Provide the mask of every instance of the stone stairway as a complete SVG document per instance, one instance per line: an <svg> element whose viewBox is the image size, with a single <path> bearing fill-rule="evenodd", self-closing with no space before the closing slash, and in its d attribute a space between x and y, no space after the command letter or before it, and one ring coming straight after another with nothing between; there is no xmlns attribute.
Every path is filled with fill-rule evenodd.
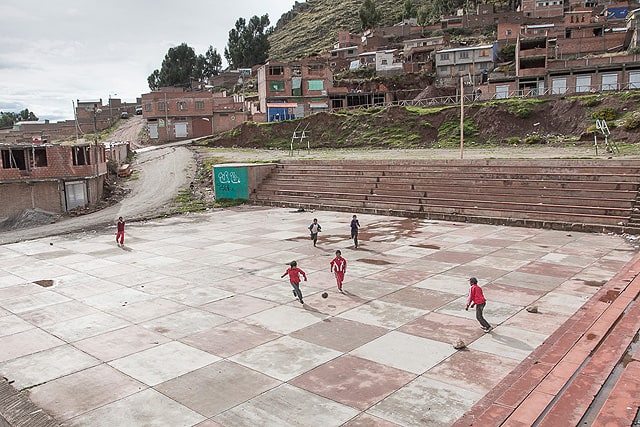
<svg viewBox="0 0 640 427"><path fill-rule="evenodd" d="M562 159L520 160L483 159L479 160L398 160L382 161L360 160L312 161L286 161L279 163L271 174L250 196L255 204L415 217L443 220L597 232L640 233L640 222L633 220L638 212L638 190L640 182L640 160L568 160Z"/></svg>

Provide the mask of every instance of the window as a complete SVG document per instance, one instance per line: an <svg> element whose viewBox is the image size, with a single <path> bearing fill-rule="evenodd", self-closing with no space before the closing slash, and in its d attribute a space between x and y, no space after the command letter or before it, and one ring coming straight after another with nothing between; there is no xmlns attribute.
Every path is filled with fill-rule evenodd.
<svg viewBox="0 0 640 427"><path fill-rule="evenodd" d="M469 57L469 52L467 51L461 51L463 52L459 52L459 58L462 59L468 59Z"/></svg>
<svg viewBox="0 0 640 427"><path fill-rule="evenodd" d="M195 109L198 110L204 110L204 101L195 101Z"/></svg>
<svg viewBox="0 0 640 427"><path fill-rule="evenodd" d="M165 111L166 109L166 103L164 102L158 102L158 110L161 111Z"/></svg>
<svg viewBox="0 0 640 427"><path fill-rule="evenodd" d="M449 54L447 53L444 53L440 54L440 59L444 61L447 60L449 60Z"/></svg>
<svg viewBox="0 0 640 427"><path fill-rule="evenodd" d="M457 70L460 72L465 72L467 69L467 65L463 65L465 64L461 65L458 65Z"/></svg>
<svg viewBox="0 0 640 427"><path fill-rule="evenodd" d="M284 81L280 80L271 80L273 81L269 81L269 90L275 92L281 92L285 90L285 88Z"/></svg>
<svg viewBox="0 0 640 427"><path fill-rule="evenodd" d="M507 36L510 36L512 34L512 30L511 29L507 29L505 32L506 37Z"/></svg>
<svg viewBox="0 0 640 427"><path fill-rule="evenodd" d="M186 102L184 101L178 101L177 104L177 108L179 111L183 111L187 109Z"/></svg>
<svg viewBox="0 0 640 427"><path fill-rule="evenodd" d="M381 59L381 65L388 65L388 60L386 59Z"/></svg>
<svg viewBox="0 0 640 427"><path fill-rule="evenodd" d="M90 146L79 146L77 147L72 147L72 152L73 164L74 166L89 165L90 163L89 158L89 152Z"/></svg>
<svg viewBox="0 0 640 427"><path fill-rule="evenodd" d="M26 170L25 154L23 150L16 150L8 149L6 150L2 150L2 161L4 169L15 169Z"/></svg>
<svg viewBox="0 0 640 427"><path fill-rule="evenodd" d="M308 83L308 90L312 91L312 90L316 91L320 91L324 89L324 84L323 80L309 80Z"/></svg>
<svg viewBox="0 0 640 427"><path fill-rule="evenodd" d="M483 50L480 52L480 56L483 57L484 57L488 56L488 52L487 50Z"/></svg>
<svg viewBox="0 0 640 427"><path fill-rule="evenodd" d="M145 107L145 111L150 112L152 111L152 104L150 103L146 103L144 107Z"/></svg>
<svg viewBox="0 0 640 427"><path fill-rule="evenodd" d="M33 166L36 167L45 167L47 166L47 162L46 149L44 148L35 148L33 151Z"/></svg>
<svg viewBox="0 0 640 427"><path fill-rule="evenodd" d="M282 66L270 66L269 69L269 75L283 75L284 73L284 67Z"/></svg>
<svg viewBox="0 0 640 427"><path fill-rule="evenodd" d="M309 63L308 68L309 73L316 73L320 72L324 69L324 65L322 64L310 64Z"/></svg>
<svg viewBox="0 0 640 427"><path fill-rule="evenodd" d="M301 76L302 74L302 68L300 65L296 65L291 67L291 72L292 76Z"/></svg>

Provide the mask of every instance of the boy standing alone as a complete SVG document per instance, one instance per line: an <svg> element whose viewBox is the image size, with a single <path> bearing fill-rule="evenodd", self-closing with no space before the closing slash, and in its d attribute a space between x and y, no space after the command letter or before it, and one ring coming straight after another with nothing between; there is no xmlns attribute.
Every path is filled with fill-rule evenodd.
<svg viewBox="0 0 640 427"><path fill-rule="evenodd" d="M318 218L314 218L312 223L308 228L310 231L311 235L311 239L313 242L314 247L316 247L318 235L319 232L321 232L321 226L318 222Z"/></svg>
<svg viewBox="0 0 640 427"><path fill-rule="evenodd" d="M356 215L353 215L350 225L351 231L351 238L353 239L356 250L358 247L358 232L360 225Z"/></svg>
<svg viewBox="0 0 640 427"><path fill-rule="evenodd" d="M347 262L341 255L340 249L335 251L336 256L330 263L330 271L334 273L336 279L338 290L342 293L342 287L344 276L346 272Z"/></svg>
<svg viewBox="0 0 640 427"><path fill-rule="evenodd" d="M122 216L120 216L117 223L117 228L116 241L119 247L124 245L124 235L125 221L124 221Z"/></svg>
<svg viewBox="0 0 640 427"><path fill-rule="evenodd" d="M468 301L466 305L466 309L468 312L469 307L476 307L476 318L481 325L485 333L492 331L492 326L484 319L483 314L483 310L486 304L486 300L483 294L482 288L477 284L477 280L475 277L471 277L469 280L471 288L470 289Z"/></svg>
<svg viewBox="0 0 640 427"><path fill-rule="evenodd" d="M299 286L300 284L300 275L304 276L304 281L308 281L306 275L304 271L297 267L297 261L291 261L290 266L280 278L284 278L287 274L289 277L291 286L293 287L293 292L294 296L298 298L301 304L304 304L302 294Z"/></svg>

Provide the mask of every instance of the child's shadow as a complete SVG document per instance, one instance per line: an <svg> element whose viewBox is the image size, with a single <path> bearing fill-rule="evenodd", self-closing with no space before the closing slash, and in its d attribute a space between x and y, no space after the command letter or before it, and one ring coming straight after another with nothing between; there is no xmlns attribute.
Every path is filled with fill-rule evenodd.
<svg viewBox="0 0 640 427"><path fill-rule="evenodd" d="M326 316L326 313L324 313L317 309L305 303L303 306L303 307L306 311L311 312L311 314L315 316L322 317Z"/></svg>
<svg viewBox="0 0 640 427"><path fill-rule="evenodd" d="M133 249L129 247L125 246L124 245L124 244L120 246L122 250L129 252L134 250Z"/></svg>

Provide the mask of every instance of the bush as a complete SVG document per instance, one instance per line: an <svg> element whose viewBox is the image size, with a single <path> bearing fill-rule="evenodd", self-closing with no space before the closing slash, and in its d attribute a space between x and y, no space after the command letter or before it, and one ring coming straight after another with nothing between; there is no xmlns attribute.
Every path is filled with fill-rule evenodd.
<svg viewBox="0 0 640 427"><path fill-rule="evenodd" d="M522 119L528 118L532 111L530 107L524 105L520 105L518 106L511 106L508 108L508 112Z"/></svg>
<svg viewBox="0 0 640 427"><path fill-rule="evenodd" d="M594 95L592 96L587 96L582 99L582 105L586 107L594 107L602 103L603 99L600 95Z"/></svg>
<svg viewBox="0 0 640 427"><path fill-rule="evenodd" d="M616 110L610 107L606 107L592 113L591 116L592 119L596 120L600 119L601 120L611 121L616 119L618 114L617 114Z"/></svg>
<svg viewBox="0 0 640 427"><path fill-rule="evenodd" d="M539 144L545 143L545 142L544 138L540 135L536 133L531 133L533 134L529 134L524 138L523 142L528 145Z"/></svg>
<svg viewBox="0 0 640 427"><path fill-rule="evenodd" d="M620 126L626 130L630 130L637 129L640 125L640 111L634 111L627 114L618 121L618 126Z"/></svg>

